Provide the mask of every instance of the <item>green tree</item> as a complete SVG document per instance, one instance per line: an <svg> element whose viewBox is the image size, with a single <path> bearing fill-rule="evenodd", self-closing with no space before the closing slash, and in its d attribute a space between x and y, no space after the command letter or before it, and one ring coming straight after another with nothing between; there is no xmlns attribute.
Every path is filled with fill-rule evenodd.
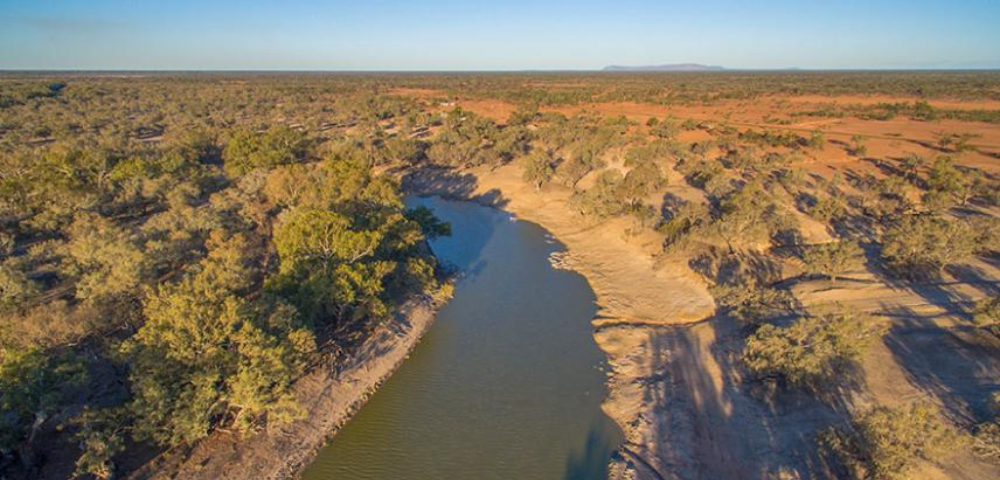
<svg viewBox="0 0 1000 480"><path fill-rule="evenodd" d="M133 397L130 408L135 418L135 436L165 445L196 441L220 424L246 431L265 421L277 424L289 421L301 413L290 392L291 383L304 372L306 358L315 348L314 338L292 306L270 298L250 300L248 280L254 277L246 254L246 240L238 235L225 240L218 236L207 257L194 271L176 283L164 285L150 294L144 305L146 324L121 347L131 364L130 380Z"/></svg>
<svg viewBox="0 0 1000 480"><path fill-rule="evenodd" d="M76 285L76 296L82 299L95 300L135 292L140 284L149 273L147 259L140 248L136 245L137 235L117 225L112 220L96 215L79 215L68 229L70 240L65 247L66 254L71 261L64 264L65 272L78 279Z"/></svg>
<svg viewBox="0 0 1000 480"><path fill-rule="evenodd" d="M929 192L925 197L925 202L934 203L935 195L948 198L950 203L958 202L964 205L972 194L970 176L956 168L950 157L940 156L934 163L930 170L928 181ZM941 200L937 200L937 204L941 204Z"/></svg>
<svg viewBox="0 0 1000 480"><path fill-rule="evenodd" d="M420 206L406 211L406 218L417 223L425 236L431 239L443 236L451 236L451 225L442 221L436 217L431 209L423 206Z"/></svg>
<svg viewBox="0 0 1000 480"><path fill-rule="evenodd" d="M667 139L672 139L680 132L681 128L677 120L672 117L666 117L665 119L650 126L650 133L660 138Z"/></svg>
<svg viewBox="0 0 1000 480"><path fill-rule="evenodd" d="M816 245L806 249L803 258L806 273L828 276L834 284L842 274L860 266L863 258L863 251L856 242L846 241L835 241L829 243Z"/></svg>
<svg viewBox="0 0 1000 480"><path fill-rule="evenodd" d="M668 219L657 227L657 231L663 236L663 243L664 253L685 246L694 234L702 229L711 222L710 212L705 204L690 202L682 204L671 212Z"/></svg>
<svg viewBox="0 0 1000 480"><path fill-rule="evenodd" d="M523 158L523 172L522 177L524 181L530 183L538 190L545 184L551 181L555 174L554 162L549 153L541 150L537 150Z"/></svg>
<svg viewBox="0 0 1000 480"><path fill-rule="evenodd" d="M624 214L628 206L622 188L625 178L616 170L605 170L598 176L594 185L588 190L574 193L570 200L570 204L583 215L592 215L601 219Z"/></svg>
<svg viewBox="0 0 1000 480"><path fill-rule="evenodd" d="M857 360L868 347L881 338L886 329L885 325L865 315L839 306L835 311L820 315L802 317L787 327L763 325L747 341L743 354L743 361L750 370L758 376L769 377L774 376L782 378L794 385L802 385L817 389L822 388L842 370L843 366Z"/></svg>
<svg viewBox="0 0 1000 480"><path fill-rule="evenodd" d="M111 408L102 410L86 410L73 421L81 426L76 436L79 441L82 452L76 463L75 476L79 477L91 475L100 480L109 480L115 477L116 469L113 458L125 450L124 432L129 421L124 414L124 410L120 408Z"/></svg>
<svg viewBox="0 0 1000 480"><path fill-rule="evenodd" d="M888 265L899 273L912 277L920 277L933 273L940 274L946 266L970 260L977 251L985 246L978 243L978 236L966 221L948 219L929 216L908 216L883 234L882 245L882 255Z"/></svg>
<svg viewBox="0 0 1000 480"><path fill-rule="evenodd" d="M937 408L929 404L914 404L907 407L894 408L882 406L872 408L854 418L849 429L834 429L824 432L820 438L821 444L837 456L851 472L854 478L878 480L900 480L910 478L911 470L918 459L934 460L946 455L960 445L961 439L952 427L942 420Z"/></svg>
<svg viewBox="0 0 1000 480"><path fill-rule="evenodd" d="M780 217L775 204L759 183L753 182L735 191L720 201L712 225L712 232L726 242L730 252L734 252L737 245L744 244L752 245L767 240L769 235L779 227Z"/></svg>
<svg viewBox="0 0 1000 480"><path fill-rule="evenodd" d="M23 308L26 301L38 295L41 290L39 284L29 278L15 262L8 260L0 264L0 312L7 312Z"/></svg>
<svg viewBox="0 0 1000 480"><path fill-rule="evenodd" d="M652 161L646 161L634 166L625 176L621 186L621 195L631 204L635 204L648 195L660 189L666 185L666 179L658 165Z"/></svg>
<svg viewBox="0 0 1000 480"><path fill-rule="evenodd" d="M238 130L232 134L223 151L222 156L227 174L233 177L241 176L250 171L257 168L267 169L296 162L303 158L307 149L307 143L304 133L285 127L274 127L262 133L255 132L248 130Z"/></svg>
<svg viewBox="0 0 1000 480"><path fill-rule="evenodd" d="M31 440L38 429L51 418L60 414L65 400L86 384L88 377L85 365L81 358L68 351L47 352L37 348L25 348L0 336L0 449L10 450L21 449L25 463L32 463ZM0 331L4 336L9 333Z"/></svg>
<svg viewBox="0 0 1000 480"><path fill-rule="evenodd" d="M292 211L276 230L274 236L275 246L281 259L283 269L296 269L301 264L317 261L325 263L352 263L373 255L383 237L383 232L376 230L361 230L355 228L351 219L345 215L331 211L305 207Z"/></svg>
<svg viewBox="0 0 1000 480"><path fill-rule="evenodd" d="M710 291L719 304L724 310L743 322L750 325L758 325L768 318L790 310L792 303L792 299L788 292L761 285L750 276L751 280L738 280L713 286Z"/></svg>
<svg viewBox="0 0 1000 480"><path fill-rule="evenodd" d="M914 181L919 177L919 173L926 163L925 159L919 155L913 153L909 153L902 159L900 166L909 181Z"/></svg>

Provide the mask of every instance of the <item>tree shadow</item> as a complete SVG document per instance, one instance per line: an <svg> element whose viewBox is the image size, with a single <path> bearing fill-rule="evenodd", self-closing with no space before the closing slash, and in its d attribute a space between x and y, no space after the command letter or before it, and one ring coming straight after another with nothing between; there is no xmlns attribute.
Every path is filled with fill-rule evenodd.
<svg viewBox="0 0 1000 480"><path fill-rule="evenodd" d="M993 393L1000 391L1000 359L996 354L1000 344L997 338L967 325L944 327L936 322L934 316L921 315L909 308L901 307L888 313L894 320L892 328L883 340L914 386L940 400L944 406L946 415L959 424L968 426L991 418L990 400Z"/></svg>
<svg viewBox="0 0 1000 480"><path fill-rule="evenodd" d="M816 452L815 436L818 431L841 419L846 409L817 399L802 389L769 388L766 384L748 381L740 361L745 333L732 319L715 317L694 327L677 327L666 333L650 334L650 349L669 353L654 356L654 372L660 373L645 381L655 383L645 389L646 400L663 410L668 419L654 424L653 441L661 450L657 456L664 463L658 466L664 478L697 478L730 479L763 478L778 471L795 472L800 479L828 478L826 463ZM718 368L703 360L710 358Z"/></svg>
<svg viewBox="0 0 1000 480"><path fill-rule="evenodd" d="M754 251L741 251L731 252L725 249L710 246L705 253L695 256L689 260L688 265L691 269L716 284L726 284L743 279L751 278L761 285L775 285L783 276L783 264L770 255Z"/></svg>
<svg viewBox="0 0 1000 480"><path fill-rule="evenodd" d="M594 422L588 432L583 452L572 452L567 460L563 480L606 480L608 476L609 465L616 442L603 434L604 430Z"/></svg>
<svg viewBox="0 0 1000 480"><path fill-rule="evenodd" d="M478 181L474 174L462 173L450 168L429 166L410 169L403 174L401 181L403 190L408 193L423 196L439 196L446 199L472 201L484 205L499 208L506 206L508 201L497 188L484 193L477 193Z"/></svg>
<svg viewBox="0 0 1000 480"><path fill-rule="evenodd" d="M962 284L971 286L977 289L984 295L989 297L1000 295L1000 282L992 279L982 267L971 264L958 264L949 266L945 270L956 280Z"/></svg>

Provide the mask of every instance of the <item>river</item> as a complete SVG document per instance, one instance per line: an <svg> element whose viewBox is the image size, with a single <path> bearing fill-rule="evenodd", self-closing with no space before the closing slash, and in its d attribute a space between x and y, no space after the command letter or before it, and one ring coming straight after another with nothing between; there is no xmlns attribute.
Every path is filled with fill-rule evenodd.
<svg viewBox="0 0 1000 480"><path fill-rule="evenodd" d="M595 296L583 277L573 272L553 268L548 257L564 248L536 224L515 220L506 212L472 203L430 198L409 198L409 206L425 205L452 225L453 237L434 239L430 245L438 258L462 272L456 283L453 299L440 311L436 321L411 356L325 448L303 475L304 480L607 480L607 462L622 438L617 426L599 409L604 393L604 356L594 342L590 322L595 312Z"/></svg>

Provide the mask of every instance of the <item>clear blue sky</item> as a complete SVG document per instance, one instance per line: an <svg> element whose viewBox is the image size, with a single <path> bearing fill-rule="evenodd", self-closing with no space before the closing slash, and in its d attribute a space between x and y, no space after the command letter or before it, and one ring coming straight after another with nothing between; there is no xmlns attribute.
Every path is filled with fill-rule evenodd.
<svg viewBox="0 0 1000 480"><path fill-rule="evenodd" d="M1000 68L1000 0L825 0L704 0L595 0L555 1L361 0L356 2L297 0L190 1L186 0L0 0L0 69L190 69L403 70L594 69L610 64L706 63L736 68Z"/></svg>

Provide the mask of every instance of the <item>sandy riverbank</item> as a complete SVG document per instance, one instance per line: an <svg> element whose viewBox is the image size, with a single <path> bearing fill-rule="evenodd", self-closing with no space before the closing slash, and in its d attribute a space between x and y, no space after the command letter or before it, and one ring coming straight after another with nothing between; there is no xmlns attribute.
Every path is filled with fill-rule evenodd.
<svg viewBox="0 0 1000 480"><path fill-rule="evenodd" d="M656 265L651 254L655 247L639 236L630 237L623 233L628 229L628 220L589 221L574 213L567 204L571 190L552 185L538 191L520 179L520 170L514 165L493 170L475 169L459 173L443 171L422 172L407 179L407 188L415 192L466 198L501 207L522 219L539 224L566 246L566 254L555 260L560 267L575 270L586 278L597 296L598 310L594 323L596 341L609 358L608 396L603 405L605 412L622 428L626 440L623 460L612 466L612 478L674 478L667 467L695 463L689 453L674 451L678 445L691 445L690 439L666 445L662 433L670 429L663 422L679 422L686 416L683 411L695 405L672 404L656 391L663 382L655 381L664 372L663 357L670 352L659 339L699 322L714 313L714 303L703 280L682 264ZM673 436L690 430L674 424ZM704 358L700 356L687 361L700 363ZM720 396L722 386L720 380L716 384Z"/></svg>
<svg viewBox="0 0 1000 480"><path fill-rule="evenodd" d="M295 478L343 424L347 422L378 388L406 359L433 322L439 305L427 297L419 297L404 304L395 315L395 321L380 328L358 349L337 376L328 368L317 368L295 384L296 398L306 411L305 417L288 425L270 429L245 438L237 434L217 433L202 441L189 452L178 452L175 459L166 454L147 468L131 476L136 479L184 479L281 480Z"/></svg>
<svg viewBox="0 0 1000 480"><path fill-rule="evenodd" d="M985 398L998 372L984 341L996 342L967 331L950 316L933 329L913 309L930 307L939 302L918 287L867 289L855 285L833 289L824 281L805 282L794 294L809 305L835 300L880 315L895 312L894 328L883 344L875 346L861 363L861 378L878 379L825 401L798 389L774 393L766 383L747 381L739 364L745 331L730 318L714 315L714 304L704 281L683 260L656 264L652 255L659 247L655 239L628 233L632 226L625 218L597 222L580 216L568 205L571 189L550 185L538 191L521 180L518 166L508 166L493 170L478 168L462 172L424 170L408 179L410 191L465 198L501 207L522 219L538 223L568 248L566 254L552 260L558 266L576 270L588 280L597 297L598 313L594 320L595 340L609 359L608 396L602 408L622 429L626 438L611 472L611 479L670 480L737 478L785 479L834 478L816 449L816 433L845 419L851 412L872 404L896 404L902 399L934 400L937 395L926 390L927 378L949 385L962 385L957 405ZM940 465L924 462L917 468L922 478L996 478L996 467L974 461L968 452L961 452ZM940 359L915 366L907 351L939 351ZM974 369L962 358L979 358ZM966 415L963 425L967 429L974 416ZM929 346L946 343L954 348L940 349ZM979 265L982 271L992 271L992 267Z"/></svg>

